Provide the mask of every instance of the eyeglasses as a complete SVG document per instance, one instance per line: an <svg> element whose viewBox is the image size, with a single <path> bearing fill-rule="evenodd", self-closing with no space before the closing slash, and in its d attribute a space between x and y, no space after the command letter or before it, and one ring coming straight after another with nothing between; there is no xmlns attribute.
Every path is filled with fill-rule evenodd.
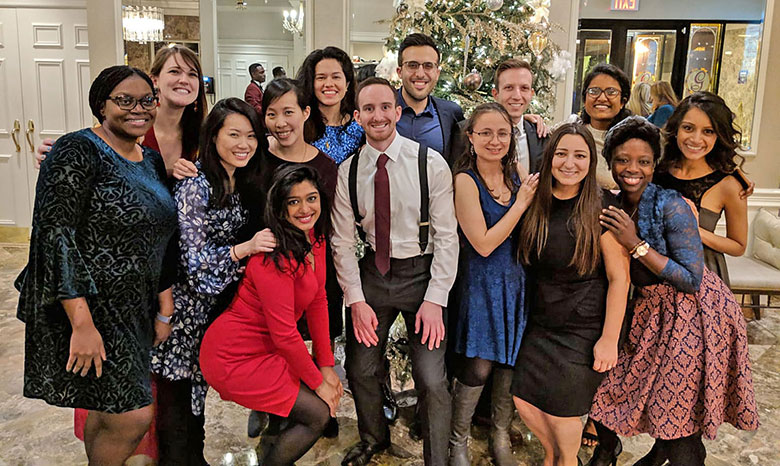
<svg viewBox="0 0 780 466"><path fill-rule="evenodd" d="M492 141L497 135L499 142L508 142L513 134L512 132L506 131L499 131L498 133L488 130L476 132L472 131L471 135L475 135L481 139L485 142Z"/></svg>
<svg viewBox="0 0 780 466"><path fill-rule="evenodd" d="M611 87L604 89L597 87L591 87L586 89L587 95L595 99L599 97L603 92L609 98L613 98L621 94L620 89L615 88Z"/></svg>
<svg viewBox="0 0 780 466"><path fill-rule="evenodd" d="M144 110L151 110L157 107L158 98L155 95L147 95L140 98L124 95L118 95L116 96L109 96L108 99L115 103L120 109L127 111L133 110L139 103Z"/></svg>
<svg viewBox="0 0 780 466"><path fill-rule="evenodd" d="M421 63L414 61L408 61L401 64L406 68L411 71L417 71L421 66L425 72L430 72L438 68L438 63L428 62Z"/></svg>

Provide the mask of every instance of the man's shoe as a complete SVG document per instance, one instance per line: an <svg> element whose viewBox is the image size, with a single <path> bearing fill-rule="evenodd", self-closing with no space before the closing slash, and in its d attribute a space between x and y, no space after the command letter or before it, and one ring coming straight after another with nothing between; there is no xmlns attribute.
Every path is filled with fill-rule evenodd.
<svg viewBox="0 0 780 466"><path fill-rule="evenodd" d="M368 464L374 455L390 447L390 442L369 444L368 442L360 441L349 450L342 461L341 466L364 466Z"/></svg>
<svg viewBox="0 0 780 466"><path fill-rule="evenodd" d="M394 423L398 416L398 406L393 393L391 389L387 383L381 384L382 388L383 402L383 412L384 416L388 422L390 424Z"/></svg>

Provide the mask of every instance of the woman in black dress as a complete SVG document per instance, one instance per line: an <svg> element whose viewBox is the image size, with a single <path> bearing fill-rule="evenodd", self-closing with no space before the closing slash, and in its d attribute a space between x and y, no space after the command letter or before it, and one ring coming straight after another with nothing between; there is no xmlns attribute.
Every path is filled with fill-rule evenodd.
<svg viewBox="0 0 780 466"><path fill-rule="evenodd" d="M593 138L583 125L563 124L553 133L543 156L539 187L522 224L519 245L519 256L528 267L529 319L517 358L511 391L519 414L525 423L540 440L545 450L545 465L576 466L582 428L580 417L589 411L592 398L605 372L613 367L617 359L617 344L626 305L629 284L628 255L610 232L606 232L599 224L600 209L615 202L614 196L600 188L596 180L596 153Z"/></svg>
<svg viewBox="0 0 780 466"><path fill-rule="evenodd" d="M162 308L155 321L164 251L176 224L175 205L165 185L165 166L158 152L138 145L135 141L149 130L155 120L157 100L151 79L139 69L115 65L102 71L90 87L89 102L93 114L102 124L62 136L42 165L37 186L29 262L15 284L21 292L17 316L26 323L24 396L46 400L50 405L89 409L85 430L85 447L90 464L121 465L134 450L153 418L149 352L156 334L162 339L169 331L164 322L173 308Z"/></svg>

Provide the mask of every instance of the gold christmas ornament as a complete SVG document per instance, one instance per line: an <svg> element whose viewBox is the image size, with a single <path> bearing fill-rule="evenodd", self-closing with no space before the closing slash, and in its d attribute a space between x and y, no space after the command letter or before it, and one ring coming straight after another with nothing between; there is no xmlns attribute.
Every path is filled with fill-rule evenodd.
<svg viewBox="0 0 780 466"><path fill-rule="evenodd" d="M483 81L482 75L475 69L472 69L470 73L464 77L462 83L465 88L471 91L477 90L481 85Z"/></svg>
<svg viewBox="0 0 780 466"><path fill-rule="evenodd" d="M540 32L536 31L529 36L528 41L528 45L531 50L537 57L541 56L542 51L544 50L548 41L547 36Z"/></svg>

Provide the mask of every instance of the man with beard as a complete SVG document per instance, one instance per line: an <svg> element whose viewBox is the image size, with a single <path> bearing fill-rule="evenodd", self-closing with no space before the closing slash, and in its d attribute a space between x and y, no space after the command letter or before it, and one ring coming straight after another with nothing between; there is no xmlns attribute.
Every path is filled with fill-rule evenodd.
<svg viewBox="0 0 780 466"><path fill-rule="evenodd" d="M439 153L397 133L396 124L402 112L389 81L374 76L362 82L357 89L355 119L366 131L366 146L357 154L347 159L340 167L332 216L334 229L332 240L334 261L348 311L346 315L346 373L354 398L361 441L349 450L341 465L366 465L375 453L390 447L388 422L383 415L381 379L376 376L382 365L390 327L400 311L407 328L415 385L418 389L425 465L445 465L447 459L451 404L444 362L446 343L445 323L448 294L454 281L458 254L458 240L450 169ZM366 254L358 259L364 243Z"/></svg>
<svg viewBox="0 0 780 466"><path fill-rule="evenodd" d="M407 36L399 46L397 71L402 81L402 86L397 92L397 101L402 109L402 114L397 126L398 133L407 138L423 143L441 154L451 167L459 154L450 151L451 147L462 135L457 123L465 119L460 105L453 102L435 97L431 95L439 79L441 55L435 42L431 37L420 33L414 33Z"/></svg>

